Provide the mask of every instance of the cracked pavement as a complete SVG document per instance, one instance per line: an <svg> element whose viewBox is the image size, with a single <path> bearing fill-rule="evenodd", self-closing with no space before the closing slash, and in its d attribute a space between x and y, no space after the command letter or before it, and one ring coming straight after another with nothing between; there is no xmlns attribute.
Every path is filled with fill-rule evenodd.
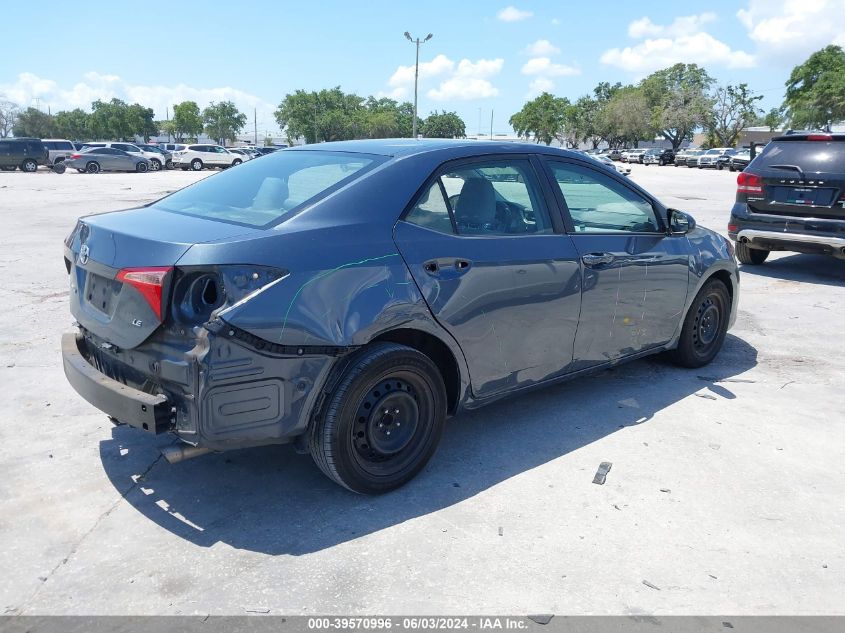
<svg viewBox="0 0 845 633"><path fill-rule="evenodd" d="M0 209L5 225L1 265L0 367L6 399L0 430L0 604L6 614L241 614L258 609L276 613L372 613L415 614L484 612L602 614L838 614L845 594L845 441L845 407L840 400L845 368L837 325L845 305L845 261L791 254L773 255L763 267L743 270L739 319L716 363L698 370L682 371L653 358L459 416L450 422L440 450L420 477L403 489L379 498L358 497L330 483L309 460L289 447L271 447L207 456L169 466L158 451L173 440L113 425L69 388L61 369L60 334L71 329L61 243L79 215L125 207L163 194L207 175L180 171L144 174L0 173ZM734 193L735 173L634 165L632 177L666 202L692 213L701 224L724 231ZM602 461L613 463L604 486L591 483Z"/></svg>

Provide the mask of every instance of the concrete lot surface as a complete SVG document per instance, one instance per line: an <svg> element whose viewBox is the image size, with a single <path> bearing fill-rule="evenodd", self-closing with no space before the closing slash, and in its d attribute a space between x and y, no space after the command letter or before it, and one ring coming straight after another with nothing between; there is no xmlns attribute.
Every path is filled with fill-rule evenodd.
<svg viewBox="0 0 845 633"><path fill-rule="evenodd" d="M178 614L311 613L836 614L845 612L845 424L842 316L845 312L845 262L813 256L775 254L762 268L743 268L739 318L716 362L698 371L680 370L658 359L646 360L459 416L450 423L440 449L425 471L407 487L377 499L352 495L328 481L307 458L284 446L207 456L173 466L160 459L158 449L173 440L113 426L66 385L60 362L59 336L72 328L61 243L79 215L137 205L208 175L178 172L144 174L0 173L0 212L4 227L0 257L0 372L5 400L0 432L0 609L7 614ZM735 189L735 173L634 165L632 178L670 204L691 212L700 223L724 232ZM601 461L613 462L605 486L591 483Z"/></svg>

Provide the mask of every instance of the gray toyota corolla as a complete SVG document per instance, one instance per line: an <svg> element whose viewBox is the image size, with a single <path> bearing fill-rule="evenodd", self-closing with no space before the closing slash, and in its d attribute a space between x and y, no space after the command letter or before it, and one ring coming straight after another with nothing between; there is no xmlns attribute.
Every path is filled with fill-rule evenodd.
<svg viewBox="0 0 845 633"><path fill-rule="evenodd" d="M356 492L379 493L398 487L416 475L434 453L448 416L536 387L588 374L627 360L665 351L682 367L701 367L717 355L738 308L739 278L730 243L680 211L669 209L634 183L584 155L530 144L452 141L379 140L326 143L281 151L203 180L144 207L82 218L64 243L72 309L79 331L62 339L65 374L75 390L114 420L154 434L171 432L181 441L164 450L171 462L208 452L295 441L331 479Z"/></svg>

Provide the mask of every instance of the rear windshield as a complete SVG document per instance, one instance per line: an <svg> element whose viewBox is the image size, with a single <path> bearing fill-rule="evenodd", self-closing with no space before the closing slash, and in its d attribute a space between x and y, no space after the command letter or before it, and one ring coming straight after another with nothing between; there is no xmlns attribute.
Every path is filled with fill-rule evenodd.
<svg viewBox="0 0 845 633"><path fill-rule="evenodd" d="M179 191L150 205L156 209L253 227L269 227L293 215L296 210L326 194L351 182L384 161L387 157L356 153L298 150L277 152L260 160L249 161Z"/></svg>
<svg viewBox="0 0 845 633"><path fill-rule="evenodd" d="M754 161L755 165L764 166L776 164L783 164L796 165L806 171L831 172L845 173L845 142L841 141L775 141L768 144Z"/></svg>

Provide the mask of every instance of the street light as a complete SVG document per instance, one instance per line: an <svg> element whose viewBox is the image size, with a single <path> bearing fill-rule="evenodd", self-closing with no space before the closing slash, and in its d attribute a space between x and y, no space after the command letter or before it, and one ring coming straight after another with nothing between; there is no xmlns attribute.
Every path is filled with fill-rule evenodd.
<svg viewBox="0 0 845 633"><path fill-rule="evenodd" d="M415 84L414 89L414 100L413 123L413 130L412 135L415 140L417 137L417 112L418 90L419 60L419 50L420 44L425 43L433 37L433 34L429 33L424 39L420 40L419 38L415 39L411 37L410 33L407 30L404 35L408 41L416 44Z"/></svg>

